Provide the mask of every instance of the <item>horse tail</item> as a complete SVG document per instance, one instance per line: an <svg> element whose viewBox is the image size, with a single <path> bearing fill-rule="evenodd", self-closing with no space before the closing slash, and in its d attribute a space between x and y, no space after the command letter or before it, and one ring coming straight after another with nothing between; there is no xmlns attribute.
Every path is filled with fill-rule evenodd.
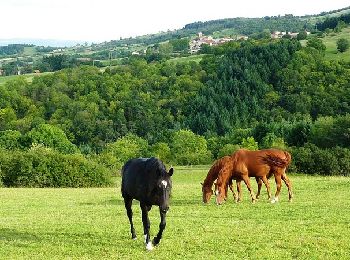
<svg viewBox="0 0 350 260"><path fill-rule="evenodd" d="M264 158L264 160L269 166L274 167L285 168L290 164L291 158L290 154L288 152L284 152L286 157L287 158L282 158L276 155L272 154L267 154Z"/></svg>
<svg viewBox="0 0 350 260"><path fill-rule="evenodd" d="M292 157L290 153L286 151L284 151L284 153L286 157L287 164L286 167L288 167L292 160Z"/></svg>

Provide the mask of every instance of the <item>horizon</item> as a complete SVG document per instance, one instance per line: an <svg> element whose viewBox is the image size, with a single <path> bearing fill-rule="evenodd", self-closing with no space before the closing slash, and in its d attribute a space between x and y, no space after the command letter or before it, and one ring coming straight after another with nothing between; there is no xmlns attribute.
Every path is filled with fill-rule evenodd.
<svg viewBox="0 0 350 260"><path fill-rule="evenodd" d="M49 3L44 0L15 0L10 3L6 2L0 4L4 21L10 21L10 26L3 27L0 37L0 45L6 41L28 41L23 43L34 41L68 42L75 43L98 43L140 36L181 29L187 24L221 19L242 17L251 18L291 14L295 16L315 15L348 7L349 3L343 0L328 1L324 0L317 1L317 5L300 0L289 1L281 6L278 0L269 0L262 2L255 0L248 0L236 5L229 0L221 0L214 6L202 1L185 2L184 0L177 1L171 8L169 13L169 7L160 0L155 0L150 3L146 3L140 0L134 0L117 4L112 0L101 0L97 3L89 3L78 0L73 2L66 0L56 0ZM15 13L16 19L12 19ZM26 25L30 26L29 30Z"/></svg>

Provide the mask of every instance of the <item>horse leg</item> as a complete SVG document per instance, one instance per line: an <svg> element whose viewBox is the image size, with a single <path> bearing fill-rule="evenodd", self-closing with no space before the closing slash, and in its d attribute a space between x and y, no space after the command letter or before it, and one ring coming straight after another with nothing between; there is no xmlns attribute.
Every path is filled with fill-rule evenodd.
<svg viewBox="0 0 350 260"><path fill-rule="evenodd" d="M277 173L275 173L276 190L275 197L271 200L271 204L272 203L278 202L279 198L279 196L282 184L281 181L281 175L278 171Z"/></svg>
<svg viewBox="0 0 350 260"><path fill-rule="evenodd" d="M150 230L150 221L148 215L149 210L150 212L151 206L145 205L144 203L140 203L140 205L142 212L142 220L143 224L145 241L147 251L148 250L152 250L153 248L152 241L151 243L150 236L149 232Z"/></svg>
<svg viewBox="0 0 350 260"><path fill-rule="evenodd" d="M132 239L136 239L136 235L134 227L132 218L133 214L131 206L132 206L132 201L133 199L128 198L124 198L124 202L127 213L128 218L130 223L131 229Z"/></svg>
<svg viewBox="0 0 350 260"><path fill-rule="evenodd" d="M292 185L291 182L284 172L281 177L282 177L282 179L286 185L288 189L289 197L289 202L291 202L293 197L292 189Z"/></svg>
<svg viewBox="0 0 350 260"><path fill-rule="evenodd" d="M236 202L237 200L237 196L233 188L232 178L231 180L230 178L229 187L230 189L233 194L234 201Z"/></svg>
<svg viewBox="0 0 350 260"><path fill-rule="evenodd" d="M255 177L258 187L258 190L256 195L256 199L259 199L260 194L262 185L262 181L259 177Z"/></svg>
<svg viewBox="0 0 350 260"><path fill-rule="evenodd" d="M237 188L237 192L238 194L236 202L241 202L242 200L242 193L241 184L241 180L237 180L236 182Z"/></svg>
<svg viewBox="0 0 350 260"><path fill-rule="evenodd" d="M262 181L265 185L267 190L268 196L268 200L271 200L271 191L270 187L269 182L266 176L263 176L260 181Z"/></svg>
<svg viewBox="0 0 350 260"><path fill-rule="evenodd" d="M153 242L154 245L158 245L162 237L162 234L166 226L166 212L161 210L160 209L160 213L161 221L159 225L159 231L156 237L154 237Z"/></svg>
<svg viewBox="0 0 350 260"><path fill-rule="evenodd" d="M248 174L241 176L243 177L243 181L244 181L250 193L253 204L256 200L256 198L250 184L250 180L248 176Z"/></svg>

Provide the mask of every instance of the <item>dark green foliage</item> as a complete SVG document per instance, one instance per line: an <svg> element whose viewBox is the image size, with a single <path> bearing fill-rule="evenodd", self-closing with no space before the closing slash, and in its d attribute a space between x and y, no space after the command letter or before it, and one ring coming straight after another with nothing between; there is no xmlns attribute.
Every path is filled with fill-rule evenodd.
<svg viewBox="0 0 350 260"><path fill-rule="evenodd" d="M322 149L313 144L306 144L304 147L294 148L292 152L293 162L298 172L311 174L330 175L340 175L349 176L350 172L350 150L346 148L335 147L335 148Z"/></svg>
<svg viewBox="0 0 350 260"><path fill-rule="evenodd" d="M88 187L105 186L110 184L110 174L106 168L98 164L88 160L80 155L64 155L48 149L39 146L33 148L28 151L16 151L0 150L0 171L3 185L7 187Z"/></svg>
<svg viewBox="0 0 350 260"><path fill-rule="evenodd" d="M19 44L10 44L6 46L0 46L0 56L4 56L8 55L19 54L23 52L24 51L24 47L31 46L33 45Z"/></svg>

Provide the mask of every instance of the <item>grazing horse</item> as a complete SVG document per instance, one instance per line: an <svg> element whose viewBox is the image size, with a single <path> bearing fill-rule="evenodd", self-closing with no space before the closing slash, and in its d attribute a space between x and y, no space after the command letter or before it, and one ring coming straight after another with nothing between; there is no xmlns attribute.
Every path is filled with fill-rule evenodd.
<svg viewBox="0 0 350 260"><path fill-rule="evenodd" d="M174 171L171 167L168 173L162 161L156 158L139 158L135 159L132 159L125 163L122 169L122 178L121 191L131 228L132 239L136 239L136 235L132 219L133 213L131 208L133 199L139 200L142 213L142 220L143 224L146 248L148 250L152 250L154 245L158 245L162 237L162 234L166 225L166 214L169 208L169 201L172 185L171 177ZM161 221L159 227L159 231L157 235L153 240L153 246L150 240L150 223L148 213L151 209L153 204L159 206Z"/></svg>
<svg viewBox="0 0 350 260"><path fill-rule="evenodd" d="M243 180L245 183L250 193L253 202L255 202L256 198L250 184L249 176L261 179L265 184L270 195L270 190L268 180L274 174L277 190L276 188L275 198L270 202L274 203L278 201L281 188L281 180L283 180L288 188L290 202L292 199L291 183L285 172L291 161L291 155L287 152L276 149L268 149L255 151L251 151L243 149L240 149L231 156L232 160L230 166L225 168L227 169L220 172L217 180L215 192L217 204L222 204L225 198L226 188L231 179L235 179L239 182ZM240 187L238 190L239 197L241 197Z"/></svg>
<svg viewBox="0 0 350 260"><path fill-rule="evenodd" d="M212 187L214 183L215 185L215 191L217 185L215 181L218 177L221 171L225 172L231 170L233 166L232 165L232 157L230 156L225 156L221 158L217 160L216 160L210 169L203 183L201 183L202 187L203 203L208 203L213 193ZM234 197L234 201L239 202L241 199L241 195L240 197L241 191L240 180L236 179L237 185L238 197L236 194L233 189L232 184L232 182L234 178L233 174L226 185L225 196L226 199L227 197L227 186L229 187L232 192ZM256 180L258 184L258 191L256 197L258 198L260 194L262 183L263 182L261 178L256 178ZM269 200L270 198L270 193L269 195Z"/></svg>

